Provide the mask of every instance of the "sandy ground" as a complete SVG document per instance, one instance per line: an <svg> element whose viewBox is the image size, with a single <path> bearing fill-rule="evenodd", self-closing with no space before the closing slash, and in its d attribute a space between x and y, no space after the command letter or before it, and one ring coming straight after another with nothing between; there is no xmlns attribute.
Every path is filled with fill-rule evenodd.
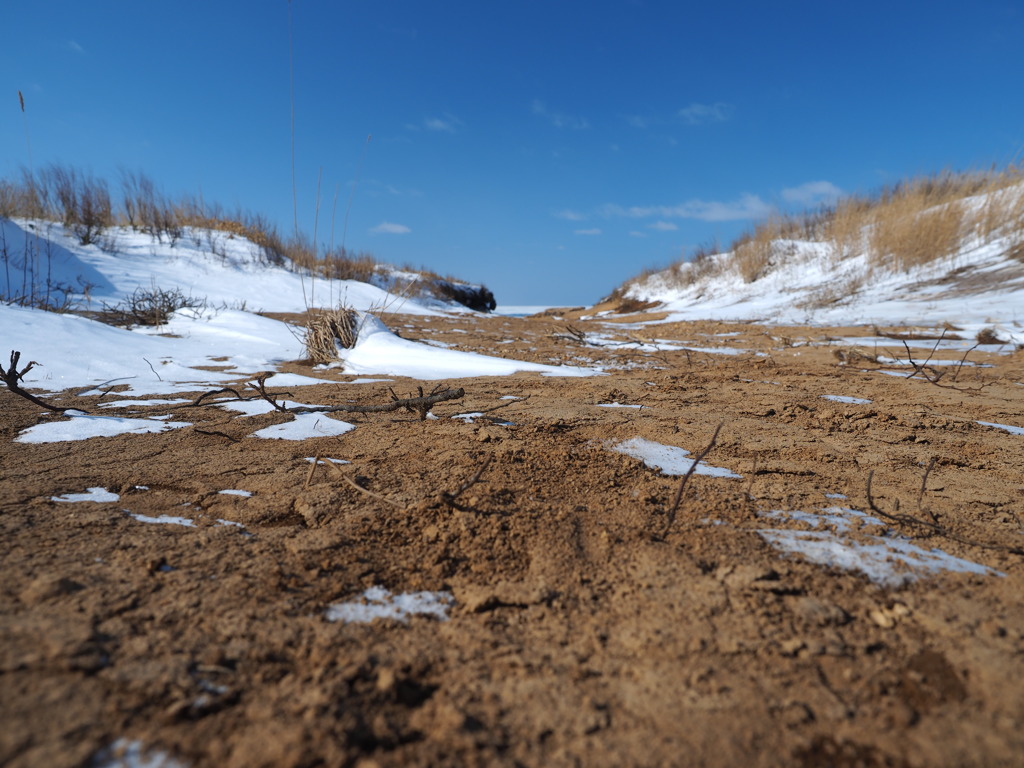
<svg viewBox="0 0 1024 768"><path fill-rule="evenodd" d="M243 417L213 406L137 407L127 413L170 414L195 426L161 433L46 444L14 443L19 432L51 417L6 390L0 392L0 764L11 766L116 765L119 752L190 766L977 766L1020 765L1024 751L1024 557L1010 550L1024 546L1024 437L976 421L1024 426L1024 353L968 355L968 365L934 383L879 373L873 342L852 355L831 339L873 331L685 324L610 330L592 320L571 321L574 329L747 350L735 355L583 345L555 318L394 318L389 323L405 336L518 359L607 367L608 376L564 379L527 374L446 382L466 389L464 400L435 406L436 421L395 412L348 419L358 427L345 435L294 442L248 437L257 429L287 419L281 414ZM889 589L854 571L818 565L770 546L759 530L812 528L812 523L765 517L770 510L816 512L835 503L868 512L867 477L873 471L872 496L879 511L932 523L892 522L853 533L866 539L885 527L999 573L943 573ZM356 600L370 587L451 594L447 621L428 615L350 624L325 618L329 604ZM703 463L729 469L742 479L693 475L673 511L679 481L608 447L635 436L700 453L720 423L722 429ZM295 363L285 368L326 380L299 392L304 403L379 403L422 382L346 384L347 376ZM119 494L116 502L58 503L51 497L95 487ZM195 525L147 524L127 514L184 517ZM92 410L103 400L67 393L52 400ZM314 455L349 461L335 472L306 461ZM448 418L505 404L473 422ZM870 404L833 402L822 395L862 398ZM884 348L905 355L897 340Z"/></svg>

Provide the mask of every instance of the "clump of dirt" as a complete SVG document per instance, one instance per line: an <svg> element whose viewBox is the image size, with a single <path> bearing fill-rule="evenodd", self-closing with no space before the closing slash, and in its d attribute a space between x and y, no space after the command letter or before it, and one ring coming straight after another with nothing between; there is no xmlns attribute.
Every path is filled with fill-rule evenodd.
<svg viewBox="0 0 1024 768"><path fill-rule="evenodd" d="M293 441L252 438L254 431L289 418L279 413L243 417L207 404L135 408L194 425L168 432L45 444L14 443L15 436L41 419L39 408L4 389L0 439L0 574L0 764L80 766L124 748L194 766L668 765L833 766L1012 765L1024 751L1024 524L1024 436L978 422L1020 426L1024 355L971 352L965 365L933 381L878 362L905 353L901 340L868 356L834 355L868 329L771 328L709 323L664 324L636 333L593 319L572 321L584 337L565 339L555 317L401 317L390 319L403 336L516 359L601 367L606 374L589 378L515 377L458 379L464 400L436 404L431 420L400 412L341 416L357 426L342 436ZM823 541L844 526L856 545L901 541L975 563L976 572L895 570L899 587L885 587L837 560L830 566L772 546L763 531L784 529L793 540ZM300 392L307 403L383 403L424 383L399 380L365 384L297 362L283 367L325 380ZM702 462L741 477L692 474L675 508L680 479L609 448L633 437L706 456ZM419 592L445 595L446 618L412 612L365 623L328 620L328 607L382 593L399 602ZM117 501L58 503L53 497L99 487L119 495ZM95 409L97 397L48 396L59 405ZM959 362L962 351L933 356Z"/></svg>

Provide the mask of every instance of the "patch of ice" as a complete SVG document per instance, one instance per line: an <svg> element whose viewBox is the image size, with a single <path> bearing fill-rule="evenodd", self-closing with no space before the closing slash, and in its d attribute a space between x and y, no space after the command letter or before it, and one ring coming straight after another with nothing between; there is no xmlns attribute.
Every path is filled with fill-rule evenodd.
<svg viewBox="0 0 1024 768"><path fill-rule="evenodd" d="M330 604L325 612L325 618L329 621L341 621L347 623L368 623L378 618L388 618L406 622L411 615L431 615L442 621L447 620L447 610L453 602L453 596L448 592L426 592L404 593L395 595L383 587L377 586L366 589L361 598L354 601Z"/></svg>
<svg viewBox="0 0 1024 768"><path fill-rule="evenodd" d="M977 424L1000 429L1016 435L1024 435L1024 428L1015 426L982 421L978 421Z"/></svg>
<svg viewBox="0 0 1024 768"><path fill-rule="evenodd" d="M610 447L613 450L643 461L647 466L658 469L667 475L684 475L689 471L694 462L687 457L690 451L677 447L664 445L638 437L627 440ZM741 478L742 476L727 469L708 465L701 462L694 471L695 474L727 478Z"/></svg>
<svg viewBox="0 0 1024 768"><path fill-rule="evenodd" d="M812 525L818 529L828 526L834 530L759 529L758 533L771 545L785 552L800 554L813 563L860 572L876 583L888 587L900 587L923 577L946 571L974 573L985 575L1005 575L986 566L952 556L936 548L925 550L912 543L910 539L888 531L883 535L860 535L857 540L843 536L854 523L881 525L882 520L850 508L831 507L818 514L799 511L773 511L761 514L767 517L792 520Z"/></svg>
<svg viewBox="0 0 1024 768"><path fill-rule="evenodd" d="M101 408L117 408L135 406L143 406L162 405L179 404L193 402L189 399L158 399L140 400L136 399L134 400L123 400L115 402L103 403L99 404Z"/></svg>
<svg viewBox="0 0 1024 768"><path fill-rule="evenodd" d="M748 354L752 350L737 348L715 347L680 347L683 349L693 352L700 352L708 354L735 355ZM755 356L766 356L766 354L758 351Z"/></svg>
<svg viewBox="0 0 1024 768"><path fill-rule="evenodd" d="M153 517L141 514L128 512L129 516L142 523L176 525L188 527L195 527L195 523L190 519L181 517L166 515L161 515L157 517Z"/></svg>
<svg viewBox="0 0 1024 768"><path fill-rule="evenodd" d="M306 413L302 414L294 414L292 421L270 426L252 433L252 437L271 439L280 439L297 441L311 438L329 436L339 436L355 428L353 424L328 417L324 414L318 413Z"/></svg>
<svg viewBox="0 0 1024 768"><path fill-rule="evenodd" d="M377 383L392 382L394 379L386 378L373 378L361 377L352 380L346 383L353 384L360 384Z"/></svg>
<svg viewBox="0 0 1024 768"><path fill-rule="evenodd" d="M217 518L217 523L224 526L236 527L240 528L244 530L245 526L240 523L224 519Z"/></svg>
<svg viewBox="0 0 1024 768"><path fill-rule="evenodd" d="M825 526L830 526L838 532L848 532L855 523L859 527L865 525L885 525L882 521L875 517L854 509L835 506L823 509L818 513L798 511L790 511L774 510L758 513L762 516L775 519L790 520L807 524L817 528Z"/></svg>
<svg viewBox="0 0 1024 768"><path fill-rule="evenodd" d="M244 497L250 497L254 494L250 491L235 489L226 489L218 492L219 494L228 495L232 495Z"/></svg>
<svg viewBox="0 0 1024 768"><path fill-rule="evenodd" d="M115 502L120 498L118 494L108 491L104 488L100 487L92 487L87 489L86 493L75 494L71 493L58 496L50 497L53 502L94 502L98 503Z"/></svg>
<svg viewBox="0 0 1024 768"><path fill-rule="evenodd" d="M988 575L1004 575L985 566L955 557L937 549L925 550L900 537L869 537L870 544L843 539L830 532L763 529L757 532L771 545L785 552L796 553L817 564L861 572L874 582L889 587L903 586L923 577L945 571L964 572Z"/></svg>
<svg viewBox="0 0 1024 768"><path fill-rule="evenodd" d="M24 443L46 443L84 440L95 437L109 437L124 434L138 434L162 432L167 430L191 426L190 423L141 418L130 418L88 415L80 411L68 410L64 415L70 418L66 420L41 423L22 431L14 441Z"/></svg>
<svg viewBox="0 0 1024 768"><path fill-rule="evenodd" d="M616 402L610 403L601 403L597 404L598 407L611 408L623 408L640 409L644 406L637 404L623 404Z"/></svg>
<svg viewBox="0 0 1024 768"><path fill-rule="evenodd" d="M326 457L319 457L320 463L329 462L336 464L348 464L352 462L345 460L337 459ZM306 457L305 460L311 463L315 461L317 457Z"/></svg>
<svg viewBox="0 0 1024 768"><path fill-rule="evenodd" d="M957 366L986 368L993 367L991 364L977 363L965 360L930 359L927 363L927 367L938 366ZM916 360L912 362L908 360L899 358L894 358L881 355L877 357L877 362L887 365L898 365L902 366L925 365L924 360Z"/></svg>
<svg viewBox="0 0 1024 768"><path fill-rule="evenodd" d="M840 395L822 395L821 398L836 402L851 404L870 404L873 402L869 399L860 398Z"/></svg>
<svg viewBox="0 0 1024 768"><path fill-rule="evenodd" d="M845 499L848 497L844 494L838 493L826 493L825 498L838 500L841 499Z"/></svg>

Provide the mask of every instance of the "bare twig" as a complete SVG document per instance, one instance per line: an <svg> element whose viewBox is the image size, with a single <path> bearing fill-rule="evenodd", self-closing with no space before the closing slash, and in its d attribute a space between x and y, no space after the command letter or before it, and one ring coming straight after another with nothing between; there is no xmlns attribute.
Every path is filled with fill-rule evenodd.
<svg viewBox="0 0 1024 768"><path fill-rule="evenodd" d="M577 342L581 344L596 346L603 346L603 345L592 341L588 341L585 332L571 325L566 325L565 328L566 333L552 332L551 337L557 339L564 339Z"/></svg>
<svg viewBox="0 0 1024 768"><path fill-rule="evenodd" d="M228 387L209 391L199 396L191 405L196 406L200 405L204 399L220 394L229 393L233 394L237 400L242 401L247 400L233 388ZM220 402L231 402L229 401L217 401Z"/></svg>
<svg viewBox="0 0 1024 768"><path fill-rule="evenodd" d="M676 514L681 502L684 490L691 476L695 471L700 461L704 459L710 452L715 445L720 431L725 422L721 422L716 428L709 443L693 460L693 462L683 477L679 485L672 504L667 513L667 521L663 535L668 533L674 523L676 518Z"/></svg>
<svg viewBox="0 0 1024 768"><path fill-rule="evenodd" d="M272 405L277 412L298 414L307 413L376 413L391 412L402 409L419 414L421 420L425 420L432 407L438 403L462 398L466 394L463 388L442 390L437 386L428 396L420 386L419 397L401 398L391 390L392 402L376 405L363 405L345 404L330 406L285 406L275 398L285 395L292 396L291 392L267 392L266 381L274 373L268 372L259 375L248 385L257 391L256 396L249 398L244 397L236 390L230 387L207 392L199 396L191 405L198 406L207 398L228 393L234 395L234 399L241 401L253 400L257 396ZM231 402L231 400L222 400L217 402Z"/></svg>
<svg viewBox="0 0 1024 768"><path fill-rule="evenodd" d="M965 545L986 549L1006 552L1020 556L1024 556L1024 548L982 542L962 537L935 522L931 522L909 515L888 513L878 507L873 498L871 491L871 487L874 470L868 472L866 487L866 493L868 506L875 514L882 518L898 524L922 529L933 535L937 535Z"/></svg>
<svg viewBox="0 0 1024 768"><path fill-rule="evenodd" d="M34 404L53 412L64 413L69 410L77 410L84 413L84 409L75 409L56 406L46 402L24 390L20 385L23 378L32 368L39 364L32 360L19 372L18 368L21 352L12 350L10 357L10 365L6 371L0 366L0 378L13 393L28 400Z"/></svg>
<svg viewBox="0 0 1024 768"><path fill-rule="evenodd" d="M214 430L206 430L199 428L194 428L193 431L199 434L210 436L216 436L225 438L234 443L240 442L237 438L223 432Z"/></svg>
<svg viewBox="0 0 1024 768"><path fill-rule="evenodd" d="M336 465L330 462L325 465L337 474L343 481L356 490L364 494L390 505L399 509L405 508L400 504L360 486ZM317 463L314 462L314 468Z"/></svg>
<svg viewBox="0 0 1024 768"><path fill-rule="evenodd" d="M162 377L157 372L150 361L146 357L141 358L145 361L159 381L163 381Z"/></svg>
<svg viewBox="0 0 1024 768"><path fill-rule="evenodd" d="M320 457L318 453L314 458L306 478L303 488L308 488L312 480L317 467L320 462Z"/></svg>
<svg viewBox="0 0 1024 768"><path fill-rule="evenodd" d="M952 378L955 382L959 374L969 353L977 348L981 344L976 344L967 350L966 350L959 363Z"/></svg>
<svg viewBox="0 0 1024 768"><path fill-rule="evenodd" d="M924 495L925 495L928 478L936 462L936 458L932 457L923 475L917 501L917 508L920 513L924 513L925 511L922 504ZM935 523L938 523L938 518L933 512L929 511L927 512Z"/></svg>
<svg viewBox="0 0 1024 768"><path fill-rule="evenodd" d="M493 456L488 456L480 467L471 478L462 484L458 490L453 493L445 494L447 500L453 503L459 496L478 482L483 474L489 466L492 460Z"/></svg>
<svg viewBox="0 0 1024 768"><path fill-rule="evenodd" d="M528 395L515 400L511 400L489 408L483 409L469 409L469 412L473 413L486 414L507 407L511 405L520 404L528 400L530 396Z"/></svg>

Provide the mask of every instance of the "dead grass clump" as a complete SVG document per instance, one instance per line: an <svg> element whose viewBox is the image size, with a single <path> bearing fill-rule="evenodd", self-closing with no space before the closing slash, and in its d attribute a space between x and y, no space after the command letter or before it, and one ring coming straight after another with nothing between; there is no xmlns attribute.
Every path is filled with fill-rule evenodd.
<svg viewBox="0 0 1024 768"><path fill-rule="evenodd" d="M965 234L965 212L962 203L963 195L957 193L953 182L940 183L927 179L922 181L904 184L883 192L881 200L872 208L868 239L869 249L869 263L873 266L884 266L904 271L954 254L959 250Z"/></svg>
<svg viewBox="0 0 1024 768"><path fill-rule="evenodd" d="M1009 343L1008 341L999 337L997 331L993 328L990 327L981 329L976 336L976 340L978 344L993 344L1000 345Z"/></svg>
<svg viewBox="0 0 1024 768"><path fill-rule="evenodd" d="M737 271L746 283L751 283L765 276L784 256L783 250L779 248L779 240L793 238L801 227L795 219L779 216L773 216L754 228L753 232L742 235L733 245L731 261Z"/></svg>
<svg viewBox="0 0 1024 768"><path fill-rule="evenodd" d="M867 214L871 207L871 201L860 197L851 197L840 201L828 211L825 221L821 229L821 239L830 244L831 248L833 263L845 260L864 252L866 234Z"/></svg>
<svg viewBox="0 0 1024 768"><path fill-rule="evenodd" d="M317 311L310 314L306 324L303 340L308 359L315 364L326 364L338 359L337 349L339 345L343 348L350 349L355 346L358 336L358 315L353 309L344 308Z"/></svg>

